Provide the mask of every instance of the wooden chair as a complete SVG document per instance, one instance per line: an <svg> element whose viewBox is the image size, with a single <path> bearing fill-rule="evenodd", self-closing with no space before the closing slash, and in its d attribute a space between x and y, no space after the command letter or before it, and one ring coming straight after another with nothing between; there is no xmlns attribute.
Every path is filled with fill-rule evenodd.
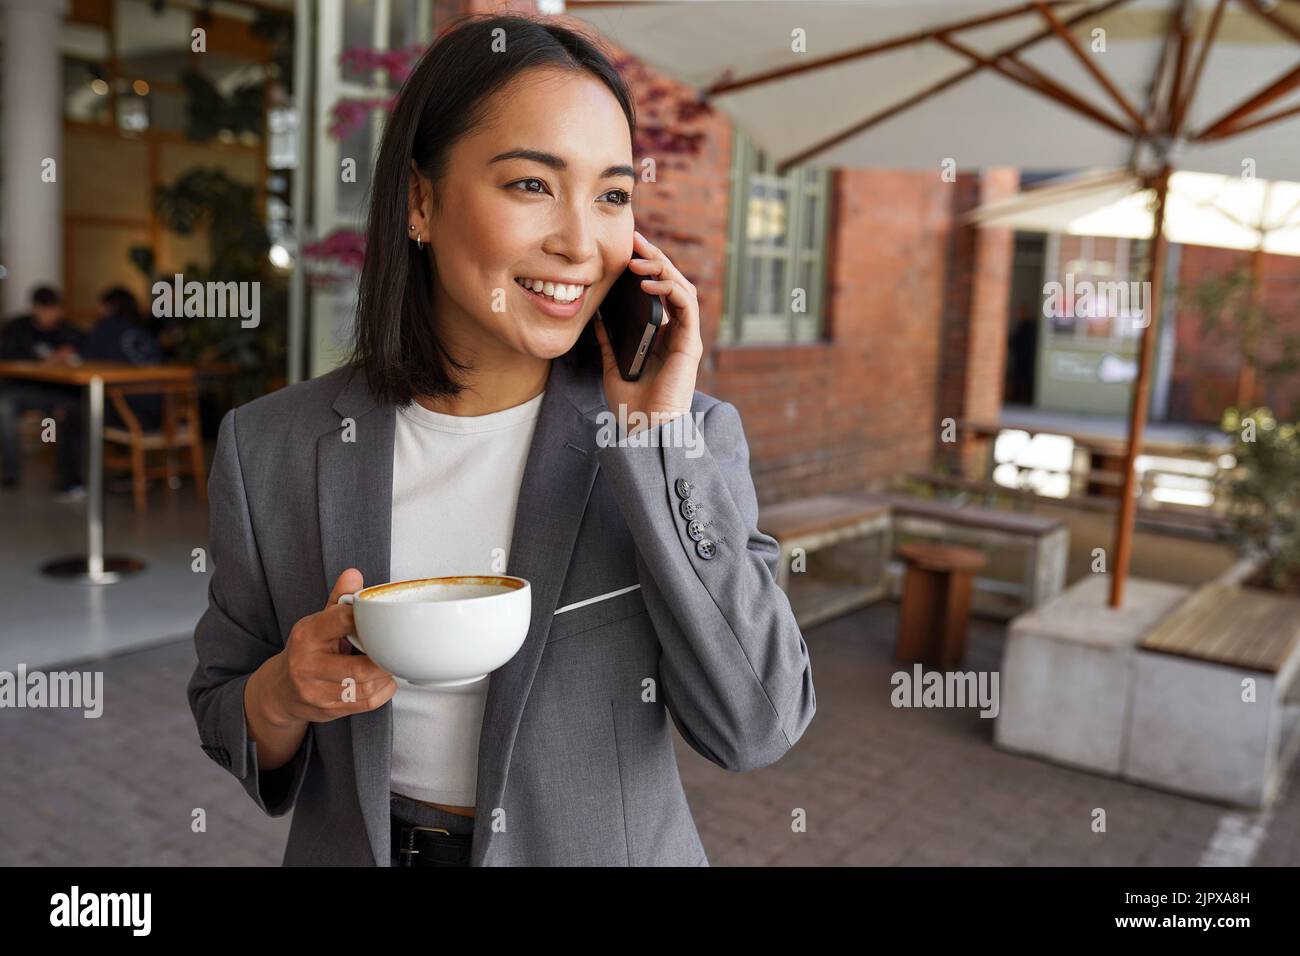
<svg viewBox="0 0 1300 956"><path fill-rule="evenodd" d="M127 450L118 454L105 447L105 467L129 468L132 474L134 502L137 512L147 509L147 480L153 477L167 477L170 491L182 472L192 475L200 501L206 502L206 469L198 402L198 386L191 381L113 386L106 389L106 394L126 427L104 426L105 445L123 445ZM127 401L129 395L162 395L163 405L160 429L146 432ZM188 464L182 468L177 465L177 452L188 448ZM148 452L164 452L162 464L149 464Z"/></svg>

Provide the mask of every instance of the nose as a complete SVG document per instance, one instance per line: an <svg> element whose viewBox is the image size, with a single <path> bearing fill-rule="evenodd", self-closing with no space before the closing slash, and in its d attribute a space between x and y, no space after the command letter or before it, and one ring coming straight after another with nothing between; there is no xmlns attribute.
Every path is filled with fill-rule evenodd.
<svg viewBox="0 0 1300 956"><path fill-rule="evenodd" d="M574 263L583 262L596 256L598 249L596 234L591 218L596 213L592 210L571 204L557 204L556 221L552 230L543 245L543 252L561 256Z"/></svg>

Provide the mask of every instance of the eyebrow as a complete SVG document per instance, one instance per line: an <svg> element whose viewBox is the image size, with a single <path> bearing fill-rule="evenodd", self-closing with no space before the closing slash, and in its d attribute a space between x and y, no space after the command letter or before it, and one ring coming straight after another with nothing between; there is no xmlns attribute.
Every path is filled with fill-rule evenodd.
<svg viewBox="0 0 1300 956"><path fill-rule="evenodd" d="M554 154L539 150L524 148L517 148L500 153L489 160L489 164L511 159L520 159L533 161L559 171L567 170L567 162L562 158ZM630 165L611 165L602 171L599 178L605 178L615 176L624 176L636 180L635 170Z"/></svg>

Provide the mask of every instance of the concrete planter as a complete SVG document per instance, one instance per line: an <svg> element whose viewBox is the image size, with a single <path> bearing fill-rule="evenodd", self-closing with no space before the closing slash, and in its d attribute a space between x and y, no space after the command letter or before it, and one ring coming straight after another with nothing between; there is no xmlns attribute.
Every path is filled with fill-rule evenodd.
<svg viewBox="0 0 1300 956"><path fill-rule="evenodd" d="M1278 781L1300 745L1300 707L1285 700L1300 671L1300 603L1240 590L1238 583L1254 571L1249 559L1198 589L1138 579L1128 580L1124 608L1107 607L1108 577L1097 575L1081 580L1054 599L1011 622L1003 659L1000 708L994 739L999 747L1181 793L1247 807L1265 807L1275 796ZM1235 595L1248 607L1267 606L1272 663L1251 665L1212 645L1207 659L1156 650L1152 635L1205 621L1202 610L1222 595Z"/></svg>

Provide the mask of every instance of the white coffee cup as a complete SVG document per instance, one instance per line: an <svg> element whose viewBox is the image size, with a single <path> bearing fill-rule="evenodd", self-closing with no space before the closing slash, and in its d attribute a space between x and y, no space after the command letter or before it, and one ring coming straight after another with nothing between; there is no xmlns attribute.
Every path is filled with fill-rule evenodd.
<svg viewBox="0 0 1300 956"><path fill-rule="evenodd" d="M341 597L339 602L352 605L357 634L347 636L352 644L392 674L419 686L454 687L477 682L511 659L526 639L531 619L531 588L528 581L518 577L466 575L391 582L369 587Z"/></svg>

